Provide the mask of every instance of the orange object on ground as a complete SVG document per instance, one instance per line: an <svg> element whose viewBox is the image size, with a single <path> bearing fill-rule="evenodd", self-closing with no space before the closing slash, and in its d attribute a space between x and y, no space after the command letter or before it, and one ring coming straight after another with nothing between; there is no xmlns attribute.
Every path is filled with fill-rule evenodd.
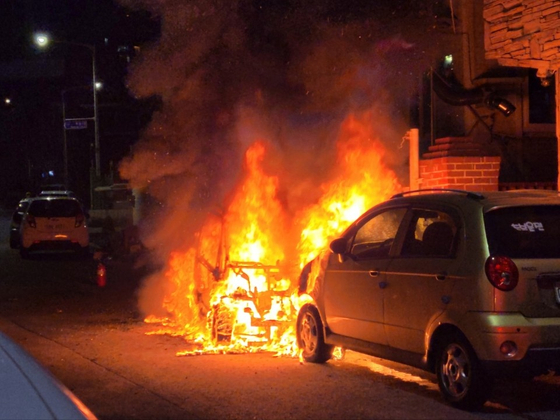
<svg viewBox="0 0 560 420"><path fill-rule="evenodd" d="M106 284L106 268L104 264L100 262L99 262L97 266L97 285L100 287L104 287Z"/></svg>

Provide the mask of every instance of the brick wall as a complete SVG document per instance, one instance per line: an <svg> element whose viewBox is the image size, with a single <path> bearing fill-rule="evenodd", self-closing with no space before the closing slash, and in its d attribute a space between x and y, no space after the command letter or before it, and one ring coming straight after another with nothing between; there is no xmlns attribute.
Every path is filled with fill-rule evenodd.
<svg viewBox="0 0 560 420"><path fill-rule="evenodd" d="M498 180L500 164L501 160L499 156L449 156L437 158L421 160L419 163L419 170L420 174L419 184L420 188L448 188L461 189L473 191L498 191Z"/></svg>
<svg viewBox="0 0 560 420"><path fill-rule="evenodd" d="M535 68L545 77L547 70L555 71L560 65L560 2L556 0L484 0L484 7L483 16L485 23L485 47L487 59L497 59L500 64L506 66Z"/></svg>

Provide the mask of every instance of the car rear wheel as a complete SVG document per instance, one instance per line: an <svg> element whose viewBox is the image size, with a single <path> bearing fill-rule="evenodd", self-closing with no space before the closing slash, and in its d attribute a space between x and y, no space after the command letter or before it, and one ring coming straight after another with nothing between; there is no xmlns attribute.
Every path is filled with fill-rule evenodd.
<svg viewBox="0 0 560 420"><path fill-rule="evenodd" d="M24 247L20 245L19 253L20 253L21 258L26 259L30 258L29 257L29 249Z"/></svg>
<svg viewBox="0 0 560 420"><path fill-rule="evenodd" d="M446 338L439 348L439 356L437 361L436 370L439 388L446 401L457 408L469 410L475 410L483 406L487 399L490 386L489 380L484 373L476 356L469 343L460 334L454 334Z"/></svg>
<svg viewBox="0 0 560 420"><path fill-rule="evenodd" d="M84 246L86 247L80 247L76 252L77 256L84 259L89 257L90 255L90 251L89 246Z"/></svg>
<svg viewBox="0 0 560 420"><path fill-rule="evenodd" d="M13 249L17 249L19 246L19 238L15 235L11 234L10 237L10 248Z"/></svg>
<svg viewBox="0 0 560 420"><path fill-rule="evenodd" d="M308 305L302 308L298 316L297 327L297 337L298 345L302 353L302 356L305 361L315 363L323 363L332 358L333 346L325 344L323 330L322 321L316 308L312 306Z"/></svg>

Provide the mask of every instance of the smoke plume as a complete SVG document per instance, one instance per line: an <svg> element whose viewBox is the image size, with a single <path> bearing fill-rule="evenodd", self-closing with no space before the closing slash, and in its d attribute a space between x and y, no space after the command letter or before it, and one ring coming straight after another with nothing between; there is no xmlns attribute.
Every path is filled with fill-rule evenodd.
<svg viewBox="0 0 560 420"><path fill-rule="evenodd" d="M118 0L124 7L147 10L161 23L161 36L150 45L144 45L130 68L128 84L131 93L138 98L158 97L161 105L130 155L120 163L120 175L148 196L153 204L141 227L143 242L164 262L172 250L187 249L195 243L196 233L209 215L222 210L239 177L245 151L256 140L265 140L270 146L263 164L267 172L279 178L280 198L288 215L320 198L320 184L335 173L336 140L343 120L350 114L368 112L375 121L373 134L387 149L385 161L403 180L407 179L407 148L399 149L403 135L408 130L407 101L415 87L419 71L426 69L421 48L399 28L387 26L387 6L376 8L369 2L320 1L168 0Z"/></svg>

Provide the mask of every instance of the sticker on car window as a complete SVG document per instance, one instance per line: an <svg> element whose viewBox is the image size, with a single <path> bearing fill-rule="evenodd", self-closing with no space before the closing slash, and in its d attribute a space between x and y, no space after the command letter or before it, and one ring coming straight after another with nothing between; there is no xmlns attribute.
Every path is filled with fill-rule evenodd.
<svg viewBox="0 0 560 420"><path fill-rule="evenodd" d="M544 231L544 227L542 223L538 222L526 222L524 223L513 223L511 226L518 231L526 231L531 232L540 231Z"/></svg>

